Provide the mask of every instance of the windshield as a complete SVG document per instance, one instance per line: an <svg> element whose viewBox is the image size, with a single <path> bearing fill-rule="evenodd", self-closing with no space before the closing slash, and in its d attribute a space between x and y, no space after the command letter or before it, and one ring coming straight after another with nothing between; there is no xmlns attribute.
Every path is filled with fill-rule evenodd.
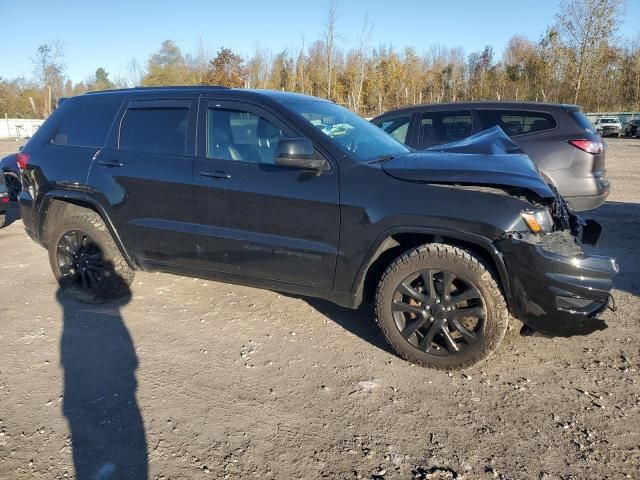
<svg viewBox="0 0 640 480"><path fill-rule="evenodd" d="M604 118L599 122L607 124L617 123L619 122L615 119L608 118Z"/></svg>
<svg viewBox="0 0 640 480"><path fill-rule="evenodd" d="M333 103L318 101L291 101L286 103L287 107L299 114L330 138L343 149L348 151L358 159L364 161L376 160L385 155L397 156L410 152L410 149L376 126L347 109Z"/></svg>

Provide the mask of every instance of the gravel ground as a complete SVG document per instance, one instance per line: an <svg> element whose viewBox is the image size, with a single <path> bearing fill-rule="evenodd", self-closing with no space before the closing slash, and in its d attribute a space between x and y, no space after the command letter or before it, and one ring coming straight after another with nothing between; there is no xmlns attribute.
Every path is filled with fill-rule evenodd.
<svg viewBox="0 0 640 480"><path fill-rule="evenodd" d="M563 338L521 337L504 346L486 363L467 372L439 372L416 367L392 355L375 327L370 307L353 312L322 301L297 298L267 291L163 274L137 273L129 301L101 306L79 305L59 296L49 268L46 252L28 239L14 209L11 224L0 232L0 282L3 294L0 310L0 479L75 477L80 478L146 478L167 479L245 478L416 479L567 479L640 478L640 388L638 383L640 295L638 236L640 231L640 140L611 140L607 166L614 188L609 202L592 214L606 226L601 253L618 257L622 270L615 290L619 312L604 314L609 328L586 337ZM15 145L6 142L0 146L9 152ZM129 475L113 465L125 465Z"/></svg>

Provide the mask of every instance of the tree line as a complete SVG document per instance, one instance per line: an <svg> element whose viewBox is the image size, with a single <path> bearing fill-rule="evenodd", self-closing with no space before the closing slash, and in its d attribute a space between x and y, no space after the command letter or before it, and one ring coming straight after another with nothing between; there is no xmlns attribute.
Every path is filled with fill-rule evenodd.
<svg viewBox="0 0 640 480"><path fill-rule="evenodd" d="M499 56L490 45L468 54L460 47L434 45L420 53L412 46L398 50L389 45L373 46L375 26L366 17L350 45L346 45L341 36L339 4L332 0L328 8L321 35L309 44L302 37L299 46L274 53L266 49L258 49L247 57L223 47L212 55L202 43L193 53L183 53L173 40L167 40L142 63L134 59L128 65L125 73L112 78L101 66L86 81L75 83L65 77L64 52L59 42L41 45L32 59L34 74L32 79L0 79L0 113L6 112L10 117L43 117L50 113L57 98L80 94L86 91L137 86L186 85L213 85L284 90L328 98L365 116L372 116L404 105L471 100L507 100L576 103L588 111L640 111L640 36L634 39L622 38L616 35L625 11L625 0L562 0L554 21L540 38L534 40L515 34Z"/></svg>

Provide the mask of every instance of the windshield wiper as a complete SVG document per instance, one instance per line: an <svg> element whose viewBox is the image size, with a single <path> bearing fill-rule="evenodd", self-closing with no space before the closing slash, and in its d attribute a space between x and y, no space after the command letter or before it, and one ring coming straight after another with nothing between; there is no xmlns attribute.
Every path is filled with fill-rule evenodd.
<svg viewBox="0 0 640 480"><path fill-rule="evenodd" d="M376 159L372 160L366 163L372 164L383 163L392 160L395 158L393 155L385 154L386 155L382 155Z"/></svg>

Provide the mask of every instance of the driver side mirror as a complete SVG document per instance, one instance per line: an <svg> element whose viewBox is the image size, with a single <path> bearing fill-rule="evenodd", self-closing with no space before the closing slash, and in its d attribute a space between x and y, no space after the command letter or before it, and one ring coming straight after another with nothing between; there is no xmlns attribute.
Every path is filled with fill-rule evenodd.
<svg viewBox="0 0 640 480"><path fill-rule="evenodd" d="M279 141L275 154L275 165L284 166L306 170L323 171L329 170L329 164L325 159L317 155L310 140L305 138L284 138Z"/></svg>

